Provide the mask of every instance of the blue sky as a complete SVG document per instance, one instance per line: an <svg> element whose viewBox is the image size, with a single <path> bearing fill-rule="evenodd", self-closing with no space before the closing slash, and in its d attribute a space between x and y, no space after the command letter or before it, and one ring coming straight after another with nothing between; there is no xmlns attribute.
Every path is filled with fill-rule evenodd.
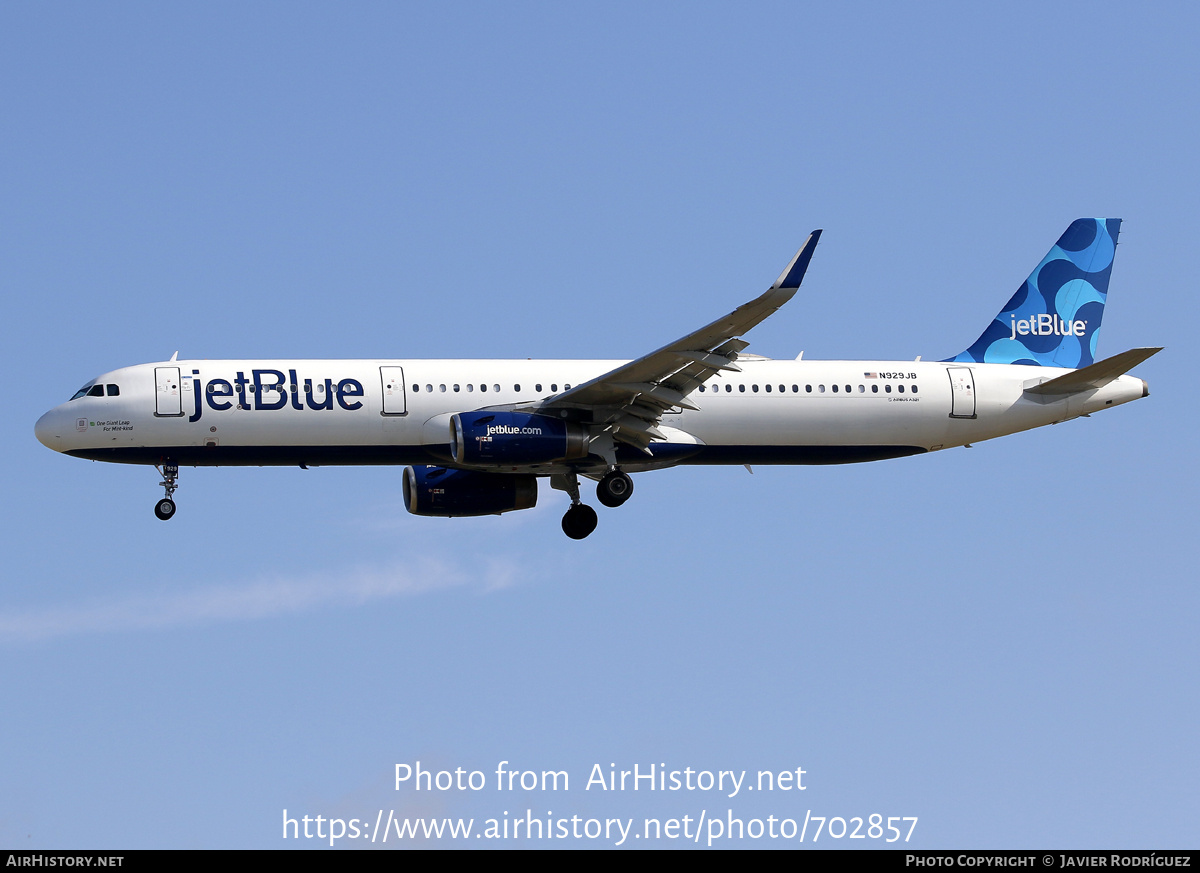
<svg viewBox="0 0 1200 873"><path fill-rule="evenodd" d="M0 845L20 847L281 847L281 813L372 818L377 810L484 818L510 813L633 816L919 816L912 847L1163 847L1195 844L1199 753L1195 413L1184 365L1195 345L1197 13L1187 4L1004 4L506 5L8 4L0 12L0 273L5 391L0 645ZM1100 354L1159 344L1168 349L1139 368L1152 397L1103 415L931 456L840 468L685 468L638 476L636 496L582 543L561 536L562 495L544 490L537 509L493 519L417 519L402 509L399 468L183 469L175 521L154 520L155 472L58 457L33 439L33 421L101 371L169 357L637 357L760 294L814 226L827 229L800 294L749 336L751 352L783 358L948 358L967 346L1075 217L1124 218ZM738 797L582 791L592 766L806 770L807 791ZM573 789L563 795L393 791L396 763L569 771Z"/></svg>

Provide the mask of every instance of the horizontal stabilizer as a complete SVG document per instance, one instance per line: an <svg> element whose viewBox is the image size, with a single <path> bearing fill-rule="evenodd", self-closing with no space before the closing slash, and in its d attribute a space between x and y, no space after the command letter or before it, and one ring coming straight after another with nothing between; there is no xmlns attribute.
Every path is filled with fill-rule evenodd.
<svg viewBox="0 0 1200 873"><path fill-rule="evenodd" d="M1038 395L1062 395L1100 388L1124 374L1162 349L1163 348L1138 348L1129 350L1080 369L1065 374L1027 389L1026 393Z"/></svg>

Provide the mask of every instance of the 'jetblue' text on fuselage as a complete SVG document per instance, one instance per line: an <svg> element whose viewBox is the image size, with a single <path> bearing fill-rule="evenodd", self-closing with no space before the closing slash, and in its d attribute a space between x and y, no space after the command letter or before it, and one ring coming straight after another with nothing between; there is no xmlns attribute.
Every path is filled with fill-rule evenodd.
<svg viewBox="0 0 1200 873"><path fill-rule="evenodd" d="M333 410L335 402L342 409L349 411L361 409L364 404L358 399L365 395L364 386L357 380L348 378L337 380L326 378L315 387L311 378L300 381L294 369L288 371L287 378L281 370L267 369L252 369L250 379L241 371L237 371L235 380L213 379L203 384L198 370L193 370L195 407L189 421L198 421L202 416L204 402L213 410L224 411L233 407L235 395L239 409L262 411L279 410L289 406L295 410Z"/></svg>

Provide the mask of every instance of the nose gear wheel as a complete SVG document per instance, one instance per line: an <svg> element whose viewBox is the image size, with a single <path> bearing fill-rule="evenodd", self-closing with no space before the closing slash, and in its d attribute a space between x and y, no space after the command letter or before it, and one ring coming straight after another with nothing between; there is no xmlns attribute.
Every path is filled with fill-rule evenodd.
<svg viewBox="0 0 1200 873"><path fill-rule="evenodd" d="M164 463L161 468L157 467L163 477L163 481L159 484L165 488L165 496L155 504L155 514L158 519L166 521L172 518L176 511L176 505L172 498L173 494L178 486L178 464Z"/></svg>

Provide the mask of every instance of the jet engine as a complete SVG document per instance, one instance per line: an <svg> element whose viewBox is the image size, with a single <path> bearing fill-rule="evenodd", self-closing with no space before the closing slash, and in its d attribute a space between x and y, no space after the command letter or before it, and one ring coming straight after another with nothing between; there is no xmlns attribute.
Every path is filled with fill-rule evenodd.
<svg viewBox="0 0 1200 873"><path fill-rule="evenodd" d="M458 470L435 466L417 465L406 468L403 475L403 496L406 507L410 513L422 516L458 517L489 515L534 507L537 499L536 476L520 474L505 474Z"/></svg>
<svg viewBox="0 0 1200 873"><path fill-rule="evenodd" d="M488 464L522 465L581 459L587 457L587 431L583 426L547 416L529 413L480 411L453 415L450 423L452 455L457 463L473 465Z"/></svg>

